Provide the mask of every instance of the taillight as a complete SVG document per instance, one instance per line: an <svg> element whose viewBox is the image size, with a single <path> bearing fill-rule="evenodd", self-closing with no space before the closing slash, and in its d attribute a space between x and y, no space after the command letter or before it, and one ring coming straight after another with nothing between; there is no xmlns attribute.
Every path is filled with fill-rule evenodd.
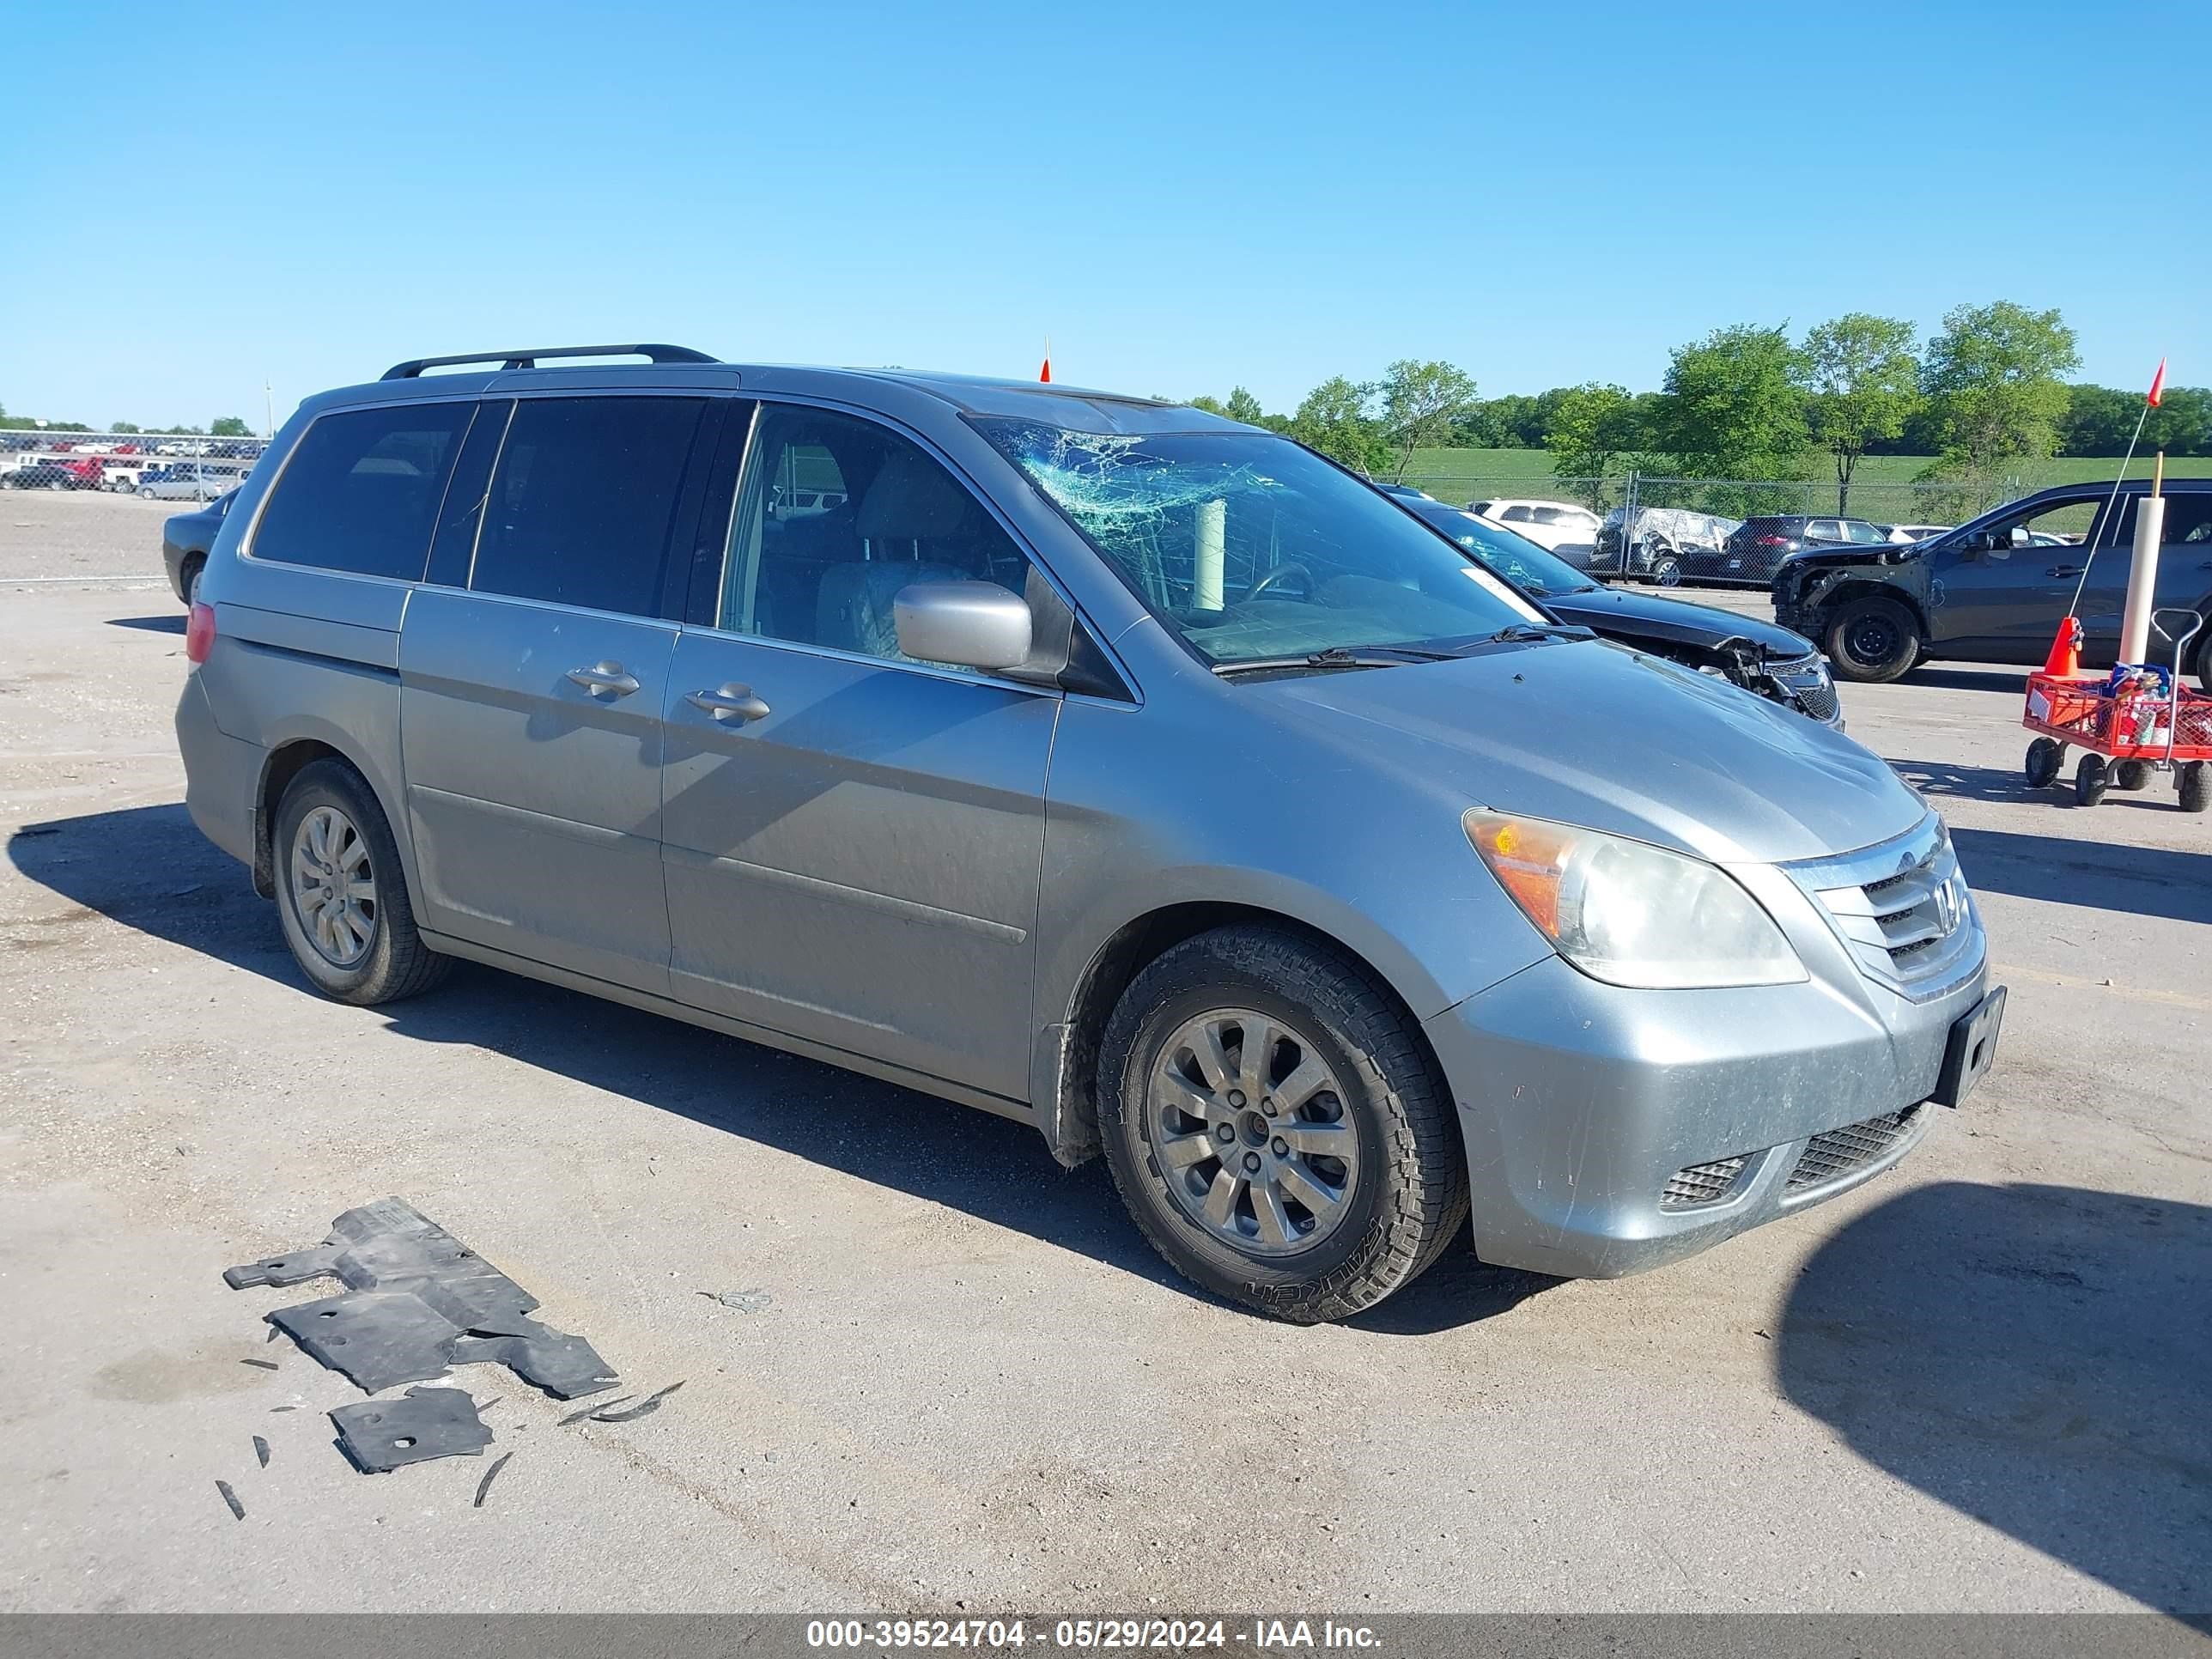
<svg viewBox="0 0 2212 1659"><path fill-rule="evenodd" d="M1786 538L1771 534L1756 537L1754 544L1762 547L1784 546L1789 544Z"/></svg>
<svg viewBox="0 0 2212 1659"><path fill-rule="evenodd" d="M196 666L204 663L210 653L216 635L215 610L211 605L196 602L191 606L185 637L185 654L190 664Z"/></svg>

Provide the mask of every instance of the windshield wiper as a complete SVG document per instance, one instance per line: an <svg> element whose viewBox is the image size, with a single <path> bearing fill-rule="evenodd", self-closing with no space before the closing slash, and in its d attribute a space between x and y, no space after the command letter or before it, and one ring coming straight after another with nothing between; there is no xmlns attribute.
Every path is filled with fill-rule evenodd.
<svg viewBox="0 0 2212 1659"><path fill-rule="evenodd" d="M1587 627L1555 624L1515 623L1498 630L1479 643L1538 642L1551 640L1580 641L1595 638L1594 631Z"/></svg>
<svg viewBox="0 0 2212 1659"><path fill-rule="evenodd" d="M1364 668L1395 666L1410 663L1449 660L1459 653L1414 647L1332 647L1316 653L1251 659L1214 664L1212 672L1224 678L1251 672L1304 669Z"/></svg>

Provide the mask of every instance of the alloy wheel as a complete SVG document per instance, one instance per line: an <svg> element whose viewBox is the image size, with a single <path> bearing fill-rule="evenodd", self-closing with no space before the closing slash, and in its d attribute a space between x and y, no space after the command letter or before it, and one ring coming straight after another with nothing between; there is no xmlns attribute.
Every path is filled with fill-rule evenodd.
<svg viewBox="0 0 2212 1659"><path fill-rule="evenodd" d="M318 805L303 816L294 835L290 854L292 893L301 930L319 955L337 968L349 969L360 963L374 943L377 923L377 896L368 842L350 819L337 807Z"/></svg>
<svg viewBox="0 0 2212 1659"><path fill-rule="evenodd" d="M1147 1086L1148 1138L1170 1197L1191 1220L1224 1243L1250 1255L1283 1255L1310 1248L1331 1234L1350 1212L1359 1172L1358 1135L1334 1073L1304 1035L1272 1018L1248 1009L1218 1009L1188 1020L1164 1044Z"/></svg>

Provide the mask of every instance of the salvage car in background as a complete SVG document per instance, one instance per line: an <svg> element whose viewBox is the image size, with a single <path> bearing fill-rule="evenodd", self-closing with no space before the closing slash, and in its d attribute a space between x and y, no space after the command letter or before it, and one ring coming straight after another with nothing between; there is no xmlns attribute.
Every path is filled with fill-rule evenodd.
<svg viewBox="0 0 2212 1659"><path fill-rule="evenodd" d="M1506 526L1509 530L1583 568L1589 567L1601 521L1598 514L1581 504L1551 500L1495 498L1469 503L1467 511Z"/></svg>
<svg viewBox="0 0 2212 1659"><path fill-rule="evenodd" d="M1639 508L1624 544L1625 508L1614 508L1605 516L1598 532L1589 568L1593 574L1616 574L1662 586L1676 586L1686 580L1741 580L1725 575L1723 544L1739 520L1687 509L1651 507Z"/></svg>
<svg viewBox="0 0 2212 1659"><path fill-rule="evenodd" d="M2136 509L2148 485L2138 478L2119 488L2097 483L2057 487L2020 499L1924 543L1799 552L1784 562L1771 585L1777 621L1822 642L1838 678L1856 681L1893 681L1932 657L2033 666L2043 663L2078 586L2086 666L2106 667L2114 661L2131 561ZM2169 479L2155 603L2212 616L2212 479ZM2212 691L2212 628L2197 634L2185 666ZM2152 655L2170 663L2174 646L2154 637Z"/></svg>
<svg viewBox="0 0 2212 1659"><path fill-rule="evenodd" d="M198 584L210 548L240 491L235 486L205 506L191 512L175 514L164 520L163 556L169 582L181 602L188 605L197 598Z"/></svg>
<svg viewBox="0 0 2212 1659"><path fill-rule="evenodd" d="M1841 708L1827 665L1811 641L1776 624L1712 606L1600 585L1559 557L1480 516L1438 503L1407 503L1407 511L1444 534L1489 569L1532 597L1561 621L1723 679L1839 731L1844 727Z"/></svg>
<svg viewBox="0 0 2212 1659"><path fill-rule="evenodd" d="M1681 665L1571 630L1346 470L1288 440L1184 406L1036 382L726 363L657 344L645 368L558 366L608 346L422 360L301 404L222 523L191 613L176 725L193 822L252 873L307 984L355 1006L422 993L465 957L925 1090L1031 1125L1069 1166L1102 1151L1139 1229L1170 1263L1218 1296L1293 1321L1345 1318L1407 1285L1470 1228L1483 1260L1550 1274L1613 1276L1662 1264L1854 1188L1900 1160L1988 1067L2004 1000L1988 982L1984 933L1941 819L1881 760L1846 737ZM838 511L784 520L769 489L803 456L850 499Z"/></svg>
<svg viewBox="0 0 2212 1659"><path fill-rule="evenodd" d="M1731 580L1770 586L1781 561L1804 549L1846 546L1871 547L1892 544L1894 540L1887 527L1861 519L1796 514L1760 514L1747 519L1727 537L1723 550Z"/></svg>

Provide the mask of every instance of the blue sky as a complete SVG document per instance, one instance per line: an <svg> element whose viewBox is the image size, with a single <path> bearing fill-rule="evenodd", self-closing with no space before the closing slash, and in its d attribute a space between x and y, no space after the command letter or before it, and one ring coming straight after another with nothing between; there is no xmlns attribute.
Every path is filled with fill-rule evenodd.
<svg viewBox="0 0 2212 1659"><path fill-rule="evenodd" d="M1279 409L1331 373L1367 379L1398 356L1448 357L1494 394L1596 379L1656 386L1672 345L1738 320L1808 325L1857 308L1935 323L1949 307L2002 298L2061 309L2079 332L2085 377L2133 387L2166 355L2177 383L2212 383L2212 155L2191 88L2212 46L2212 7L2011 3L1348 7L1341 4L777 5L131 3L106 0L17 17L0 70L12 165L0 170L0 400L10 411L104 422L262 419L264 377L278 408L416 354L608 339L672 339L738 360L884 363L1030 375L1049 334L1057 379L1140 392L1223 394L1240 381Z"/></svg>

